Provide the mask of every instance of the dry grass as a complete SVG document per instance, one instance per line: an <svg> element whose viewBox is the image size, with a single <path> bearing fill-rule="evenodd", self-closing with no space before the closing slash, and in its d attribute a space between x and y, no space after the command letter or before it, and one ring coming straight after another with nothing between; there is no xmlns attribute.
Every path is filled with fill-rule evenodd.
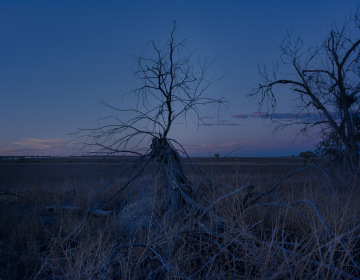
<svg viewBox="0 0 360 280"><path fill-rule="evenodd" d="M99 181L91 185L75 187L71 184L54 188L31 185L25 189L9 189L13 194L0 195L0 279L13 279L311 279L349 279L360 278L360 246L359 203L360 186L358 179L335 172L324 173L320 170L304 170L293 175L280 184L273 193L265 193L282 178L271 174L243 174L229 178L217 177L223 183L221 187L209 186L201 181L200 198L204 204L209 205L221 197L241 187L251 184L255 186L248 202L244 203L245 190L221 200L211 208L224 219L224 230L217 232L208 230L198 221L188 218L189 213L184 213L178 225L162 223L156 230L147 231L141 229L132 236L125 236L116 223L116 214L104 217L95 217L88 214L87 209L99 200L107 199L118 186L98 191ZM58 210L54 212L46 212L46 205L80 205L77 211ZM125 195L108 205L108 210L118 210ZM250 203L260 192L265 194L256 202Z"/></svg>

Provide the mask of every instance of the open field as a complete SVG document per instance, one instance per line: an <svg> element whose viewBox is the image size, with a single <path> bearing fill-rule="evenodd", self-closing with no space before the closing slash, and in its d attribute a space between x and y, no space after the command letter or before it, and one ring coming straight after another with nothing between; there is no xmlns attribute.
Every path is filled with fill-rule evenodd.
<svg viewBox="0 0 360 280"><path fill-rule="evenodd" d="M127 234L125 226L117 222L130 197L148 194L139 186L133 186L135 192L124 192L114 199L100 206L100 202L105 201L127 181L126 176L117 179L118 174L128 166L125 158L112 163L84 161L35 163L0 163L0 279L314 279L360 279L360 248L359 203L360 185L357 178L339 169L306 168L302 158L195 158L197 165L215 181L193 178L199 189L199 200L223 218L223 228L214 231L188 218L195 209L179 214L180 224L161 223L157 228L140 229L132 235ZM189 164L183 161L184 170L189 177L194 176ZM107 212L93 212L96 206ZM247 186L253 185L251 193Z"/></svg>
<svg viewBox="0 0 360 280"><path fill-rule="evenodd" d="M118 158L109 160L89 158L83 159L76 159L66 162L66 159L61 160L55 159L43 159L33 162L35 159L27 160L31 163L21 163L23 162L13 163L5 162L0 164L0 185L8 187L40 183L40 185L49 184L58 184L75 183L88 180L103 180L109 177L112 173L116 172L119 165L131 160L128 158ZM226 177L252 173L253 174L273 174L282 175L287 171L295 169L304 166L304 159L296 157L294 158L288 157L267 157L262 158L195 158L194 160L198 166L204 169L214 176ZM188 164L184 159L184 168L187 169ZM113 163L108 163L112 161L116 161Z"/></svg>

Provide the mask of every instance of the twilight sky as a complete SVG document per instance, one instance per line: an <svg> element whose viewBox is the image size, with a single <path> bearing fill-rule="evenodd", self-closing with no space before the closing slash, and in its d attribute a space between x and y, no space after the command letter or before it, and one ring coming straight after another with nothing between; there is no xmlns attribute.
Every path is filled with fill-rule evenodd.
<svg viewBox="0 0 360 280"><path fill-rule="evenodd" d="M256 100L250 100L246 95L260 80L258 73L258 65L273 65L278 60L280 53L278 45L289 30L301 36L307 45L320 44L327 36L330 26L335 22L340 24L359 4L360 0L282 0L222 1L200 0L183 0L83 1L73 0L33 1L1 0L0 8L0 155L68 155L73 153L72 136L67 135L81 128L95 127L97 119L112 113L99 103L99 99L120 108L132 108L131 100L121 100L122 94L137 86L133 72L134 56L140 55L147 42L152 39L162 45L168 40L172 19L177 21L177 39L187 38L187 47L192 50L196 49L200 59L216 60L210 74L224 77L207 91L207 96L216 98L225 97L230 105L219 112L213 107L204 107L201 112L207 125L197 127L191 123L177 125L170 136L182 143L191 155L224 155L237 148L243 147L233 154L239 156L278 156L295 154L313 148L314 143L300 137L295 140L297 130L289 129L273 134L274 127L259 114ZM276 116L280 118L291 116L291 93L289 99L282 102Z"/></svg>

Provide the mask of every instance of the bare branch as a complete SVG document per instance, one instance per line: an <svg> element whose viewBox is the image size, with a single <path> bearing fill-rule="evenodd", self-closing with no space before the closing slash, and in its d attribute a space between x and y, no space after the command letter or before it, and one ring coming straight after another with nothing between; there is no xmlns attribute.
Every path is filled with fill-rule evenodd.
<svg viewBox="0 0 360 280"><path fill-rule="evenodd" d="M319 114L319 119L303 123L301 131L310 134L320 131L325 139L330 136L329 132L333 132L343 145L343 150L348 162L353 170L358 170L360 132L357 128L356 120L360 110L360 39L351 33L350 25L346 22L340 27L334 26L322 46L306 49L301 39L295 38L291 34L287 34L280 46L282 54L280 59L281 63L275 67L271 76L266 70L265 66L263 71L259 71L263 82L251 92L249 96L259 96L259 111L266 105L269 118L274 114L277 102L277 86L288 88L295 96L295 109L300 113L311 110ZM277 121L281 126L300 125L298 121L285 120L285 122ZM359 30L357 15L353 20L355 24L355 29Z"/></svg>

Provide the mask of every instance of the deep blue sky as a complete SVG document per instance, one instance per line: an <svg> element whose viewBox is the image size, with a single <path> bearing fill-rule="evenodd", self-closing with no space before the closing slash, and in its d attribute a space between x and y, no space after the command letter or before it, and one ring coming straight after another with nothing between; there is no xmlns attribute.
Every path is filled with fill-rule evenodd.
<svg viewBox="0 0 360 280"><path fill-rule="evenodd" d="M167 40L173 19L178 22L177 39L188 38L187 45L190 49L197 49L197 53L202 59L217 60L210 74L226 76L207 91L209 97L224 97L230 101L228 109L221 111L219 116L214 108L204 108L202 114L209 122L217 123L220 118L220 125L196 127L191 125L177 127L171 136L179 140L193 155L225 154L238 147L244 146L236 155L247 156L269 156L297 154L301 151L311 149L313 144L299 139L294 142L295 131L291 129L274 135L270 123L256 117L236 118L232 116L242 114L251 115L258 110L256 101L247 99L247 93L260 80L256 66L264 64L271 66L279 57L279 44L289 30L301 36L307 44L319 44L326 36L332 23L340 23L360 4L357 0L247 1L176 1L33 1L1 0L0 8L0 155L22 154L65 155L71 153L71 144L66 144L73 137L66 135L80 128L95 127L95 120L111 113L98 103L100 99L121 108L130 107L134 104L121 102L121 95L135 87L132 69L134 62L133 55L139 55L148 40L153 40L162 44ZM285 100L278 113L291 112Z"/></svg>

